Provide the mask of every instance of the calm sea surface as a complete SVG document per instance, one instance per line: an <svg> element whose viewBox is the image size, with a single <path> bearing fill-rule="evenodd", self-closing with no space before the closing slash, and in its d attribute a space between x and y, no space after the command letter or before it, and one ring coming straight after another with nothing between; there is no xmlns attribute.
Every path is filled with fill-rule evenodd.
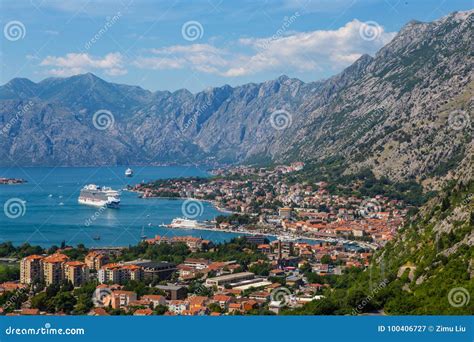
<svg viewBox="0 0 474 342"><path fill-rule="evenodd" d="M135 172L134 178L126 178L124 174L126 167L44 168L0 168L0 177L23 178L29 183L18 185L0 185L0 241L11 241L16 245L27 242L33 245L50 246L54 244L58 245L63 241L70 245L84 244L89 247L96 246L122 246L133 245L140 241L142 234L151 237L158 235L171 236L190 235L218 242L229 240L238 234L196 230L180 230L157 227L162 223L170 223L173 218L183 216L181 208L183 200L153 199L139 199L137 194L126 191L122 192L120 209L106 209L100 212L98 208L81 205L77 202L80 190L83 186L91 183L116 189L123 189L128 185L156 179L190 176L208 176L205 170L192 167L132 167ZM198 220L212 219L220 213L210 203L202 203L204 209ZM6 204L19 199L25 204L17 206L20 211L7 214ZM10 204L10 210L16 209ZM100 240L93 239L100 235ZM85 222L92 222L88 226Z"/></svg>

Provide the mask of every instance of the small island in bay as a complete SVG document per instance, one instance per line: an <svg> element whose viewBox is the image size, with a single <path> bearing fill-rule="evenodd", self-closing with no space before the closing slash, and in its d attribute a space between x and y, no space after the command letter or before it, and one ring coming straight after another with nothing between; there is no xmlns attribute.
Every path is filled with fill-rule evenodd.
<svg viewBox="0 0 474 342"><path fill-rule="evenodd" d="M6 178L0 177L0 184L5 184L9 185L16 184L23 184L27 182L26 180L17 178Z"/></svg>

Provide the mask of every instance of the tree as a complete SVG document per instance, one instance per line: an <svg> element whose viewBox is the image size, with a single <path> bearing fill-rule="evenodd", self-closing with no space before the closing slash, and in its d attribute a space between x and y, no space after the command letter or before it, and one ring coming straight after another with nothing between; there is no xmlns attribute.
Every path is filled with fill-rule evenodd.
<svg viewBox="0 0 474 342"><path fill-rule="evenodd" d="M332 260L330 256L328 255L324 255L321 259L321 263L324 264L332 264L333 261Z"/></svg>
<svg viewBox="0 0 474 342"><path fill-rule="evenodd" d="M19 279L20 277L20 269L16 266L14 266L0 265L0 283L6 282L9 281L14 281Z"/></svg>
<svg viewBox="0 0 474 342"><path fill-rule="evenodd" d="M163 315L168 311L168 307L164 305L160 305L162 304L159 305L154 308L154 314L157 315Z"/></svg>
<svg viewBox="0 0 474 342"><path fill-rule="evenodd" d="M208 305L209 310L212 312L222 313L223 311L219 304L215 303L212 303Z"/></svg>
<svg viewBox="0 0 474 342"><path fill-rule="evenodd" d="M55 308L56 312L63 312L67 314L70 314L77 302L76 298L69 292L61 292L56 296L54 297L53 301Z"/></svg>
<svg viewBox="0 0 474 342"><path fill-rule="evenodd" d="M48 297L46 292L42 292L37 295L31 298L31 307L39 309L41 311L47 311L48 307Z"/></svg>
<svg viewBox="0 0 474 342"><path fill-rule="evenodd" d="M52 298L53 297L59 292L60 288L58 284L50 284L46 289L46 294L48 298Z"/></svg>
<svg viewBox="0 0 474 342"><path fill-rule="evenodd" d="M257 275L264 276L268 276L271 269L271 265L270 264L265 262L266 263L254 263L249 269L249 270Z"/></svg>

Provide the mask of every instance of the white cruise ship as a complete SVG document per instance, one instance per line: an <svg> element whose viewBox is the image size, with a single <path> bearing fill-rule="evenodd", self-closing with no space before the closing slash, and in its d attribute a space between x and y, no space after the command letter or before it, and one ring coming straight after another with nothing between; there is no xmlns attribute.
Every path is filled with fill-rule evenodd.
<svg viewBox="0 0 474 342"><path fill-rule="evenodd" d="M78 202L81 204L102 207L106 206L108 208L118 208L120 203L120 194L118 191L114 190L109 187L100 187L94 184L89 184L82 189L79 196Z"/></svg>
<svg viewBox="0 0 474 342"><path fill-rule="evenodd" d="M176 218L172 220L171 224L165 225L164 224L160 225L169 228L175 228L200 229L211 229L215 228L215 221L214 223L209 221L200 222L196 220L193 220L185 218Z"/></svg>
<svg viewBox="0 0 474 342"><path fill-rule="evenodd" d="M184 218L176 218L172 220L171 224L168 225L168 227L173 228L195 228L199 227L198 221L196 220L192 220Z"/></svg>
<svg viewBox="0 0 474 342"><path fill-rule="evenodd" d="M125 176L128 177L132 177L134 173L134 172L131 168L127 168L125 172Z"/></svg>

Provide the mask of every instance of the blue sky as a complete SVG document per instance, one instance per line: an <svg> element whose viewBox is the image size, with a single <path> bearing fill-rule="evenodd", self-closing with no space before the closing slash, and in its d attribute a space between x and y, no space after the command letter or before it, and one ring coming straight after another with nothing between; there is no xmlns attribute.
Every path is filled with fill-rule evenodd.
<svg viewBox="0 0 474 342"><path fill-rule="evenodd" d="M204 0L200 1L102 0L91 1L69 0L58 1L42 0L2 0L0 7L0 24L3 29L0 48L1 75L0 83L4 84L14 77L27 77L36 82L48 77L61 77L88 72L92 72L108 81L136 85L152 90L173 90L185 88L195 92L211 86L236 85L273 79L283 74L309 81L326 78L342 70L364 53L373 54L391 39L404 24L411 20L432 21L454 11L474 9L474 0L312 0L262 0L246 1Z"/></svg>

